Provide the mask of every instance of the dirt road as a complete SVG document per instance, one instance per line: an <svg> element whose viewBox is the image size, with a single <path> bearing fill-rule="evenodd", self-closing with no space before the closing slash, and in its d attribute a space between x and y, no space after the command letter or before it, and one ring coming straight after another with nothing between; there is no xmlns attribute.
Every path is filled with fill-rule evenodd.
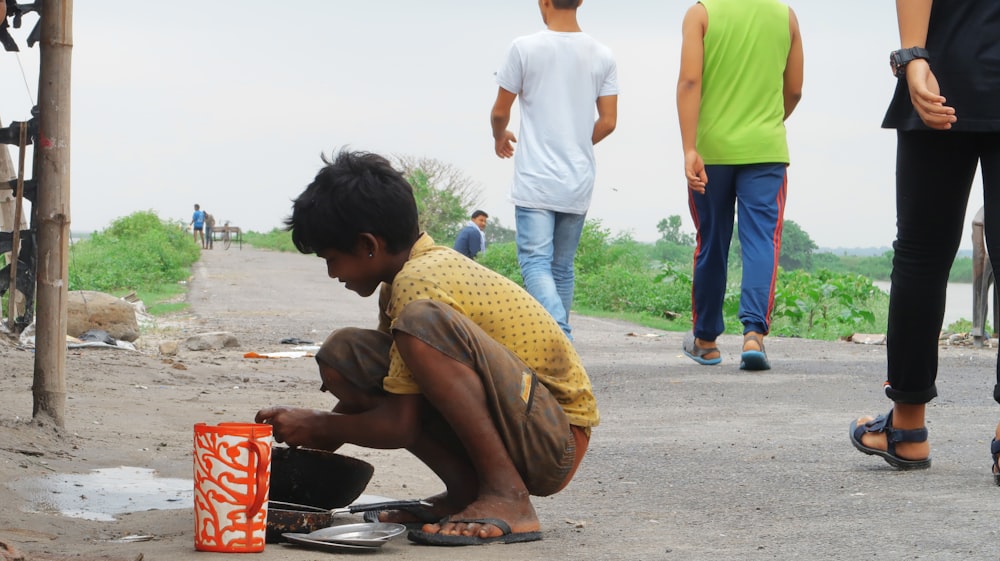
<svg viewBox="0 0 1000 561"><path fill-rule="evenodd" d="M774 370L753 374L738 371L738 336L722 336L723 364L702 368L680 355L681 334L656 332L621 322L574 316L576 343L591 375L603 417L575 481L559 495L534 501L545 531L542 542L452 550L413 545L400 537L375 554L382 558L491 560L530 559L660 560L775 559L1000 559L1000 503L989 473L989 444L998 412L991 398L996 351L942 347L940 395L928 412L935 466L925 473L898 473L852 449L845 434L851 417L888 407L878 388L884 376L885 347L774 338L767 343ZM376 299L361 299L325 277L323 262L314 257L244 249L204 251L190 284L191 314L163 321L143 334L141 352L100 349L70 350L67 361L67 422L64 430L31 422L32 352L0 345L0 537L35 560L70 554L73 559L215 559L226 555L194 552L191 508L137 509L105 521L66 516L45 505L37 478L64 478L122 466L154 469L159 478L190 481L192 425L196 422L247 421L262 406L276 403L329 408L330 396L320 393L313 359L246 360L243 353L287 350L282 338L321 341L333 328L375 324ZM434 475L404 452L349 449L342 451L373 463L376 473L366 493L398 498L426 497L441 490ZM172 358L158 355L157 343L212 331L233 332L241 347L212 351L184 351ZM331 554L271 544L253 559L322 560ZM84 485L58 494L100 495Z"/></svg>

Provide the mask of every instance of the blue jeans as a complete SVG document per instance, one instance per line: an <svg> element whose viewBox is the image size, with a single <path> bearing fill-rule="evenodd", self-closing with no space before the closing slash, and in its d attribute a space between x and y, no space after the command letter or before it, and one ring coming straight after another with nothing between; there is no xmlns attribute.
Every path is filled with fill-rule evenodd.
<svg viewBox="0 0 1000 561"><path fill-rule="evenodd" d="M574 289L574 259L587 214L571 214L533 208L515 207L516 244L519 264L526 289L552 316L566 335L572 339L569 323L569 312L572 305Z"/></svg>

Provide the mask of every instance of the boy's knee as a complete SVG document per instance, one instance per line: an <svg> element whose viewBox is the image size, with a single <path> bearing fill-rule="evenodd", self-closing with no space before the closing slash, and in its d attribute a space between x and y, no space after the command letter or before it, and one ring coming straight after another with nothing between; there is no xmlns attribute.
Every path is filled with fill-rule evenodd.
<svg viewBox="0 0 1000 561"><path fill-rule="evenodd" d="M359 337L360 328L349 327L336 330L327 337L320 350L316 355L316 359L321 368L327 367L339 370L345 366L345 360L349 360L354 354L353 349L354 343Z"/></svg>
<svg viewBox="0 0 1000 561"><path fill-rule="evenodd" d="M376 391L381 389L381 381L388 371L389 351L392 340L388 334L378 331L351 327L337 330L328 337L315 356L320 369L320 375L328 389L333 389L333 380L326 379L334 373L365 391Z"/></svg>

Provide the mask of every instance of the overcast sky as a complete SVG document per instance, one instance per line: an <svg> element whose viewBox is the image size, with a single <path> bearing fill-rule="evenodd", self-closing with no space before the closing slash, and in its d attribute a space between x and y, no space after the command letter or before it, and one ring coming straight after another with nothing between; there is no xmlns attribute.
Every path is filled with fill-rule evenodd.
<svg viewBox="0 0 1000 561"><path fill-rule="evenodd" d="M75 231L95 231L134 211L152 209L164 218L189 221L194 203L244 229L267 231L280 225L293 199L311 180L321 164L319 156L341 147L438 159L458 168L483 189L480 207L511 228L514 214L507 197L514 164L495 157L488 116L497 90L493 75L513 38L543 28L536 1L413 0L301 0L294 2L215 0L195 4L106 0L75 2L73 18L71 227ZM894 132L879 128L894 85L888 66L888 51L898 47L894 3L888 0L792 1L801 24L806 62L803 100L787 123L792 161L785 218L796 221L820 247L889 246L894 238ZM688 211L675 102L682 16L692 2L677 0L587 0L578 13L583 29L612 48L617 58L621 88L618 129L597 147L598 176L590 214L614 232L630 232L638 240L653 241L661 218L680 214L686 231L694 232ZM38 48L27 48L23 39L36 20L32 14L15 34L23 51L17 54L0 51L0 120L26 120L37 94ZM978 178L968 216L983 203Z"/></svg>

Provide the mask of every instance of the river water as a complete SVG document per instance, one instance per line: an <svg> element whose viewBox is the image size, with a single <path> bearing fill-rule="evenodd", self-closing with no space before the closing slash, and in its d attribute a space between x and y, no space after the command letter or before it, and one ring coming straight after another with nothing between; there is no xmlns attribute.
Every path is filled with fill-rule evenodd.
<svg viewBox="0 0 1000 561"><path fill-rule="evenodd" d="M973 285L970 283L949 283L947 288L946 307L943 324L943 328L960 319L965 319L971 321L972 317L973 293ZM887 293L889 293L890 281L875 281L873 284ZM991 309L987 317L992 315ZM992 287L990 299L992 299Z"/></svg>

